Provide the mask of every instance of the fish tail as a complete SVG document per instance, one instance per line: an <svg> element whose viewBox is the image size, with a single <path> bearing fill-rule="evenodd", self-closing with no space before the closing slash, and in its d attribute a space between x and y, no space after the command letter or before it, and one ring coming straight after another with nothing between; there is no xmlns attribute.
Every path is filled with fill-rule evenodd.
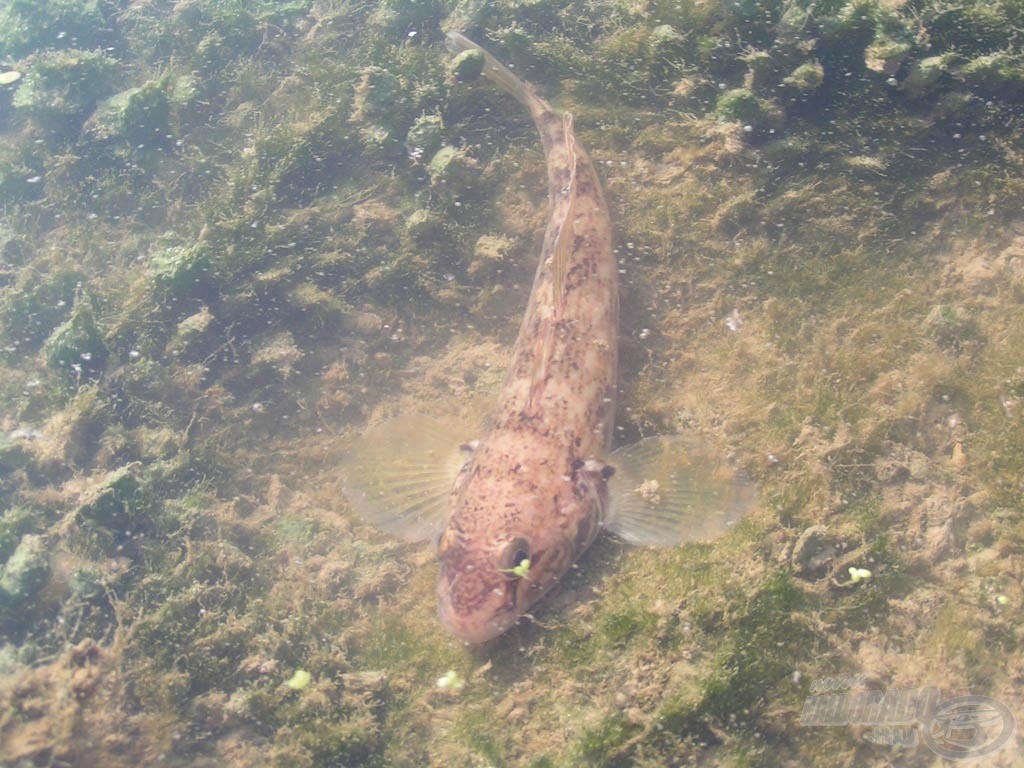
<svg viewBox="0 0 1024 768"><path fill-rule="evenodd" d="M480 46L458 32L448 32L447 37L447 47L454 53L460 53L471 50L480 52L484 56L485 65L483 71L483 75L497 86L511 95L532 112L543 103L527 84L515 75L510 69L500 62Z"/></svg>

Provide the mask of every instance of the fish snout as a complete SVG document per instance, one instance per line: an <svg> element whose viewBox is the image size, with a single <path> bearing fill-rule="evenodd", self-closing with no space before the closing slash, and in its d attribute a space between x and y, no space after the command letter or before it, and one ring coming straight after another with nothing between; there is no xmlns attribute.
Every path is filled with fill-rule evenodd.
<svg viewBox="0 0 1024 768"><path fill-rule="evenodd" d="M499 636L510 628L520 618L514 607L503 599L499 601L494 589L491 595L495 600L486 600L474 605L461 604L453 598L453 591L443 574L439 584L439 617L442 624L449 633L466 643L481 643Z"/></svg>

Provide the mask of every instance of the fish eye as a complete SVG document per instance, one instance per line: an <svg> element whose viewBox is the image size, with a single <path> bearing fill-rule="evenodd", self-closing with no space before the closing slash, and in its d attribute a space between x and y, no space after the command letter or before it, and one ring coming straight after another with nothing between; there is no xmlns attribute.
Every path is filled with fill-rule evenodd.
<svg viewBox="0 0 1024 768"><path fill-rule="evenodd" d="M524 538L520 537L508 543L502 550L499 561L499 568L504 572L516 575L518 569L522 567L524 562L529 561L530 557L530 551L529 544Z"/></svg>

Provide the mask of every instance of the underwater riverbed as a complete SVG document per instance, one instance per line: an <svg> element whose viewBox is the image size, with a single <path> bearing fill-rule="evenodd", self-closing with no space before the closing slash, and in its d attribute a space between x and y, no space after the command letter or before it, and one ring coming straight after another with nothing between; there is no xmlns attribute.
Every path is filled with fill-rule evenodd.
<svg viewBox="0 0 1024 768"><path fill-rule="evenodd" d="M1005 767L1019 763L1024 589L1024 201L1022 11L1015 3L970 1L498 2L283 0L103 3L52 0L0 4L0 763L13 766L399 766L934 765L950 755ZM484 646L466 647L445 634L437 619L433 546L401 544L358 519L343 497L338 468L365 429L402 414L438 416L470 440L502 381L547 223L544 158L529 116L486 82L460 82L443 38L453 28L488 46L573 122L605 182L622 282L617 444L656 434L690 433L715 446L757 485L757 505L717 541L647 550L602 537L530 618ZM972 741L934 717L855 723L805 714L820 694L936 689L944 700L983 696L984 736Z"/></svg>

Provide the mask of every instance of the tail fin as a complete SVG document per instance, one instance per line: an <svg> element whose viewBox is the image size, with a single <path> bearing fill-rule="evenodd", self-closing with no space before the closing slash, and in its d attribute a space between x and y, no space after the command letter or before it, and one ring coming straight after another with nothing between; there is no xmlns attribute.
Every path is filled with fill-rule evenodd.
<svg viewBox="0 0 1024 768"><path fill-rule="evenodd" d="M471 50L480 52L483 56L485 63L483 71L483 75L503 90L511 95L533 112L538 105L540 99L525 82L520 79L508 68L481 47L458 32L449 32L447 36L447 47L454 53L460 53Z"/></svg>

